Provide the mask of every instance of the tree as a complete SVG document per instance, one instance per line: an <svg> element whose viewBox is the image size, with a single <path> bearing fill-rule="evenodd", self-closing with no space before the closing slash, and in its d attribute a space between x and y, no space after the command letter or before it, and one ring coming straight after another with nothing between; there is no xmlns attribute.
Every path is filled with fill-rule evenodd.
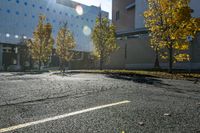
<svg viewBox="0 0 200 133"><path fill-rule="evenodd" d="M26 42L28 42L29 49L33 60L37 61L39 65L39 71L41 68L42 63L44 64L48 62L50 57L51 56L54 42L54 40L52 36L52 25L49 23L47 23L45 24L46 17L42 15L40 16L39 17L39 21L37 26L33 34L33 39L30 39Z"/></svg>
<svg viewBox="0 0 200 133"><path fill-rule="evenodd" d="M66 23L63 27L61 27L58 33L56 41L57 46L56 51L56 52L60 59L60 64L61 70L64 74L65 70L65 65L66 61L68 62L72 59L74 54L73 50L75 47L76 46L74 38L71 32L68 30L67 25Z"/></svg>
<svg viewBox="0 0 200 133"><path fill-rule="evenodd" d="M92 32L92 38L94 45L94 52L93 50L94 55L100 59L100 68L102 71L104 63L108 60L107 59L111 54L112 53L117 50L118 47L116 43L115 30L115 29L114 25L109 22L108 18L101 18L101 17L96 19L96 23Z"/></svg>
<svg viewBox="0 0 200 133"><path fill-rule="evenodd" d="M169 61L169 72L172 72L173 64L174 63L178 61L187 61L191 59L191 58L187 52L189 49L190 43L186 41L187 36L189 35L193 37L194 38L196 34L199 29L199 19L191 17L192 10L190 9L189 4L190 0L147 0L148 2L148 9L144 12L145 22L146 22L145 26L149 29L150 33L151 41L151 47L164 59L168 59Z"/></svg>

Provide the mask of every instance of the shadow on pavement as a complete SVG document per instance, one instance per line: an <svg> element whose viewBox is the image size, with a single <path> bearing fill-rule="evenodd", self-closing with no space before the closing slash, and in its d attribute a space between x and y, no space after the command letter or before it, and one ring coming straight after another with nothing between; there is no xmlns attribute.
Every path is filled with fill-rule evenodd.
<svg viewBox="0 0 200 133"><path fill-rule="evenodd" d="M107 77L116 79L132 81L136 83L152 85L158 88L161 88L166 90L169 91L177 93L186 94L190 93L199 95L200 93L200 89L191 87L192 88L182 88L178 86L176 86L172 84L163 83L162 79L158 79L151 77L147 76L131 75L127 75L113 74L109 74L105 76L107 76Z"/></svg>
<svg viewBox="0 0 200 133"><path fill-rule="evenodd" d="M38 71L34 72L2 72L2 75L4 73L8 73L11 75L3 75L8 77L17 76L30 75L37 75L47 73L43 71L40 72Z"/></svg>
<svg viewBox="0 0 200 133"><path fill-rule="evenodd" d="M130 75L132 76L127 75L113 74L108 74L107 77L116 79L127 80L132 81L138 83L148 84L151 85L156 85L154 84L158 85L161 84L159 85L171 86L171 85L163 83L162 80L153 78L154 77L150 77L135 75Z"/></svg>
<svg viewBox="0 0 200 133"><path fill-rule="evenodd" d="M65 73L59 72L55 72L50 75L53 75L65 77L71 77L71 76L79 74L80 73L76 73L66 72Z"/></svg>

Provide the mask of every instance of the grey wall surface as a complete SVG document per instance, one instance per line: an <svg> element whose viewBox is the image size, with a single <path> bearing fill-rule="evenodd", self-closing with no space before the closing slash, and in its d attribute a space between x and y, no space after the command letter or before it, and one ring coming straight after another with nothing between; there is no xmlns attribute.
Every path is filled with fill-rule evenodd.
<svg viewBox="0 0 200 133"><path fill-rule="evenodd" d="M145 25L143 14L147 7L147 2L146 1L148 0L136 0L135 2L136 6L135 17L135 29L145 28L144 27L144 23Z"/></svg>
<svg viewBox="0 0 200 133"><path fill-rule="evenodd" d="M200 0L191 0L190 6L194 11L192 14L193 17L199 18L200 16Z"/></svg>
<svg viewBox="0 0 200 133"><path fill-rule="evenodd" d="M3 55L2 45L0 43L0 70L2 70L2 53Z"/></svg>

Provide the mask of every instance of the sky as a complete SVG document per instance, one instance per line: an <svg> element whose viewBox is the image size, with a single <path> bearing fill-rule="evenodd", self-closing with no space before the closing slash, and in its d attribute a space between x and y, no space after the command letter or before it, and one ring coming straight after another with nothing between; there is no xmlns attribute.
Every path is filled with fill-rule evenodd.
<svg viewBox="0 0 200 133"><path fill-rule="evenodd" d="M111 15L112 11L112 0L72 0L86 5L90 5L88 6L92 5L96 6L100 6L101 3L102 10L109 12L109 18L111 18L112 14Z"/></svg>

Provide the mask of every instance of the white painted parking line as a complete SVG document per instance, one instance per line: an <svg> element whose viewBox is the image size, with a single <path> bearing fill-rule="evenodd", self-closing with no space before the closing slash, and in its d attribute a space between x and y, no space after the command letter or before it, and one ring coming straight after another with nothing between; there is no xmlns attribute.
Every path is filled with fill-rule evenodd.
<svg viewBox="0 0 200 133"><path fill-rule="evenodd" d="M17 125L16 126L12 126L7 128L4 128L0 129L0 133L2 133L15 130L31 126L41 124L47 122L56 120L65 118L67 117L76 115L92 111L101 109L110 107L129 103L131 102L129 101L125 100L127 101L123 101L115 103L108 104L104 105L98 106L91 108L86 109L74 112L68 113L61 115L48 118L36 121L26 123Z"/></svg>

